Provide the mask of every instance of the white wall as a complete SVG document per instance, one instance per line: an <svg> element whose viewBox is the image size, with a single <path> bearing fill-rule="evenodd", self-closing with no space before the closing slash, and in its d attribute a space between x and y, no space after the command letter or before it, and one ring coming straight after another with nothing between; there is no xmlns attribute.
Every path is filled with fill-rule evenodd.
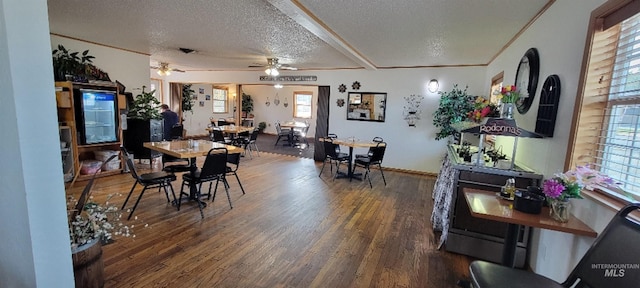
<svg viewBox="0 0 640 288"><path fill-rule="evenodd" d="M73 287L74 283L66 215L66 204L60 156L55 97L47 11L47 2L43 0L14 1L0 0L0 61L2 68L0 72L0 130L4 139L0 151L0 196L0 240L0 287Z"/></svg>
<svg viewBox="0 0 640 288"><path fill-rule="evenodd" d="M518 144L516 160L544 174L546 179L556 172L562 172L565 158L580 71L589 19L591 12L606 0L587 0L577 3L577 1L557 1L526 31L487 68L484 82L488 90L491 77L504 70L504 85L513 84L519 60L530 47L537 47L540 57L540 76L535 99L529 111L523 115L517 114L515 118L519 126L531 131L535 130L535 120L537 113L541 87L548 75L557 74L561 81L561 93L554 137L543 139L521 139ZM578 236L560 232L536 229L532 237L531 265L533 270L558 281L563 281L592 243L593 238ZM615 213L588 199L572 200L574 204L574 214L593 229L600 232ZM505 151L511 151L510 141L504 141Z"/></svg>
<svg viewBox="0 0 640 288"><path fill-rule="evenodd" d="M255 116L254 124L257 128L258 123L265 122L267 126L264 133L277 134L274 124L277 121L283 122L294 119L301 122L308 121L311 125L309 130L308 137L314 137L316 124L317 98L317 86L291 86L287 85L280 89L273 88L273 85L243 85L242 89L245 94L251 95L254 100L254 111L252 112ZM293 96L294 92L304 92L312 92L312 119L297 118L293 118L294 106ZM276 93L280 102L279 105L275 105ZM269 107L266 105L267 99L270 103ZM288 105L286 108L284 105L286 99Z"/></svg>
<svg viewBox="0 0 640 288"><path fill-rule="evenodd" d="M212 118L217 121L220 118L234 118L233 107L233 103L229 102L228 113L213 113L213 88L214 84L208 83L192 83L191 89L195 92L196 99L194 99L192 108L193 108L191 112L183 112L184 121L183 122L184 127L187 136L202 135L209 133L205 130L210 123ZM223 86L229 88L230 99L232 99L231 94L235 92L235 85L216 85L217 86ZM206 95L210 95L210 100L206 100ZM202 102L203 106L199 106ZM202 88L203 93L200 92Z"/></svg>
<svg viewBox="0 0 640 288"><path fill-rule="evenodd" d="M438 173L446 145L446 140L434 141L437 130L432 126L432 115L439 103L439 94L427 92L427 84L432 79L438 79L441 91L450 91L455 83L461 88L468 86L468 93L474 95L488 95L488 90L484 78L486 67L476 67L397 69L371 71L361 70L307 71L286 72L286 75L317 75L317 81L287 83L283 84L319 85L327 85L331 87L329 104L330 108L329 131L343 137L353 136L362 139L371 139L376 136L383 137L389 146L385 155L384 166L409 170L433 173ZM274 110L278 112L264 121L273 125L274 120L289 120L293 114L287 115L289 108L283 114L283 106L274 107L273 102L269 108L259 107L267 101L265 95L270 96L271 102L276 93L268 87L274 83L258 81L262 72L196 72L174 73L162 79L166 82L196 83L200 82L215 83L242 83L246 93L253 90L250 84L263 85L255 94L260 100L255 100L254 105L258 106L255 112L257 124L261 121L261 115L270 115ZM387 92L386 120L382 123L378 122L346 121L346 106L338 107L335 100L342 98L346 100L348 91L353 91L351 84L356 81L361 83L360 92ZM405 103L404 97L412 94L419 94L424 96L422 119L418 122L416 127L409 127L402 114ZM346 93L340 93L338 89L339 84L345 84L348 88ZM155 73L152 69L149 73ZM310 131L316 131L313 127Z"/></svg>

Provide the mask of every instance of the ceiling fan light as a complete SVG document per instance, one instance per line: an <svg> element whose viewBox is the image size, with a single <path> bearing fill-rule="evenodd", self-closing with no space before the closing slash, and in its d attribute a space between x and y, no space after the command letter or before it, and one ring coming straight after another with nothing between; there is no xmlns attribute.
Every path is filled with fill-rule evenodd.
<svg viewBox="0 0 640 288"><path fill-rule="evenodd" d="M171 75L171 73L168 69L167 71L164 71L164 74L167 76Z"/></svg>
<svg viewBox="0 0 640 288"><path fill-rule="evenodd" d="M265 71L265 72L267 75L271 75L271 68L267 68Z"/></svg>
<svg viewBox="0 0 640 288"><path fill-rule="evenodd" d="M275 68L272 68L271 71L271 76L277 76L279 75L279 71Z"/></svg>
<svg viewBox="0 0 640 288"><path fill-rule="evenodd" d="M278 89L283 88L283 85L281 84L276 84L275 83L274 88Z"/></svg>

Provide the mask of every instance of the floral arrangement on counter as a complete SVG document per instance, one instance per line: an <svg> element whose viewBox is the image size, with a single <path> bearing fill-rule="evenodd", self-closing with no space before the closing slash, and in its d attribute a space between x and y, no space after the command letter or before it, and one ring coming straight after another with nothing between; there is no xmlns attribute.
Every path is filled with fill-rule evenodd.
<svg viewBox="0 0 640 288"><path fill-rule="evenodd" d="M583 188L591 190L596 186L613 187L617 187L619 183L616 183L613 179L606 175L589 167L587 164L583 166L576 166L576 168L565 172L555 174L553 178L545 180L543 184L543 191L546 196L554 200L565 201L571 198L575 198L582 199L580 193Z"/></svg>
<svg viewBox="0 0 640 288"><path fill-rule="evenodd" d="M468 112L467 115L470 120L474 122L479 123L486 117L499 117L500 112L498 106L492 103L487 99L481 96L477 96L473 104L473 110Z"/></svg>
<svg viewBox="0 0 640 288"><path fill-rule="evenodd" d="M521 97L521 95L518 88L514 85L508 85L502 87L501 90L497 90L493 93L498 96L496 97L503 103L516 103Z"/></svg>

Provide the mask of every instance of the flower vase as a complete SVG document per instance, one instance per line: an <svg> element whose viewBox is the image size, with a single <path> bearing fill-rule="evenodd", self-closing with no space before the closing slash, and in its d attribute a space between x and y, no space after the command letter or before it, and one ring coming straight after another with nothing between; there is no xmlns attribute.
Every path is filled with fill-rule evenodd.
<svg viewBox="0 0 640 288"><path fill-rule="evenodd" d="M515 103L502 103L500 108L501 118L504 118L513 119L514 115L515 107Z"/></svg>
<svg viewBox="0 0 640 288"><path fill-rule="evenodd" d="M572 206L570 200L558 200L552 199L550 205L550 216L555 220L559 222L564 223L568 222L571 214L571 210Z"/></svg>

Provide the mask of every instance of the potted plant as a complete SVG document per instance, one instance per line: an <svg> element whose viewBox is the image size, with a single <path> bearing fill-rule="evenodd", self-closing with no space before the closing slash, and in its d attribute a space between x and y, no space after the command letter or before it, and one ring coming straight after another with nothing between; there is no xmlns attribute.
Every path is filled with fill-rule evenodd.
<svg viewBox="0 0 640 288"><path fill-rule="evenodd" d="M244 93L242 95L242 117L245 118L253 111L253 101L252 96Z"/></svg>
<svg viewBox="0 0 640 288"><path fill-rule="evenodd" d="M134 99L132 107L131 106L129 110L127 116L132 119L148 120L155 119L162 119L159 109L160 103L153 94L155 93L155 89L149 92L145 92L146 86L143 86L141 94L137 95Z"/></svg>
<svg viewBox="0 0 640 288"><path fill-rule="evenodd" d="M58 45L58 47L52 51L53 60L54 76L55 81L63 81L86 82L89 80L96 80L111 81L107 73L98 68L92 64L92 60L96 57L89 55L89 49L82 52L73 52L67 49L62 45Z"/></svg>
<svg viewBox="0 0 640 288"><path fill-rule="evenodd" d="M182 88L182 101L181 110L184 112L191 111L189 112L193 113L193 105L194 103L193 96L195 92L192 88L191 90L192 84L184 84Z"/></svg>
<svg viewBox="0 0 640 288"><path fill-rule="evenodd" d="M450 92L439 92L440 96L439 108L434 112L433 125L441 129L437 133L435 139L438 140L446 138L449 136L459 134L452 125L463 121L468 118L468 113L474 109L474 97L467 94L467 87L463 90L459 89L456 84Z"/></svg>
<svg viewBox="0 0 640 288"><path fill-rule="evenodd" d="M101 169L97 169L77 200L70 192L67 201L68 224L74 269L76 287L100 287L104 285L102 253L102 245L113 242L118 237L135 237L132 230L134 225L126 225L120 221L122 211L110 200L117 195L109 194L104 202L96 201L91 195L91 191L96 175ZM118 157L117 153L100 164L102 168L109 162Z"/></svg>
<svg viewBox="0 0 640 288"><path fill-rule="evenodd" d="M163 139L163 125L162 116L159 110L160 102L155 98L154 94L155 90L149 92L145 92L146 86L143 86L141 94L137 95L134 99L133 103L128 112L127 116L127 128L123 130L123 145L129 152L134 154L136 158L143 159L151 159L161 154L143 147L143 142L160 141Z"/></svg>
<svg viewBox="0 0 640 288"><path fill-rule="evenodd" d="M264 131L266 128L266 122L261 122L258 124L258 128L260 133L264 133Z"/></svg>

